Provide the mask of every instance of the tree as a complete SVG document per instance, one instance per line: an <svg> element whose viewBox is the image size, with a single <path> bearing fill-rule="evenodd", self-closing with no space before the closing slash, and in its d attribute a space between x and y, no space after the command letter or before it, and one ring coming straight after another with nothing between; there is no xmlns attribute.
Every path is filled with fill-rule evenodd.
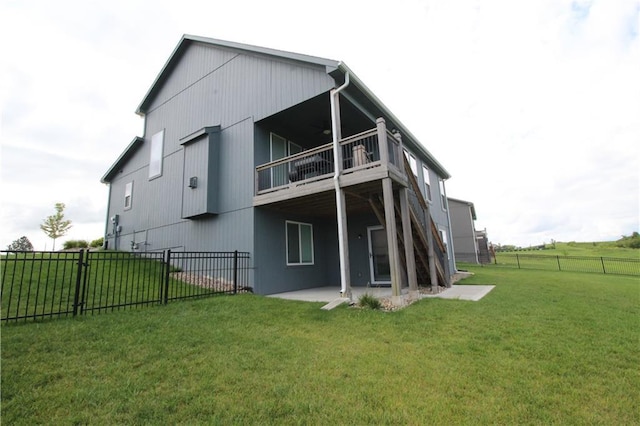
<svg viewBox="0 0 640 426"><path fill-rule="evenodd" d="M32 244L26 236L23 236L18 239L13 241L8 247L7 245L7 251L33 251L33 246Z"/></svg>
<svg viewBox="0 0 640 426"><path fill-rule="evenodd" d="M65 220L63 212L65 205L64 203L56 203L55 206L56 213L46 218L40 227L47 236L53 239L53 250L55 250L55 240L60 237L65 235L72 226L70 220Z"/></svg>

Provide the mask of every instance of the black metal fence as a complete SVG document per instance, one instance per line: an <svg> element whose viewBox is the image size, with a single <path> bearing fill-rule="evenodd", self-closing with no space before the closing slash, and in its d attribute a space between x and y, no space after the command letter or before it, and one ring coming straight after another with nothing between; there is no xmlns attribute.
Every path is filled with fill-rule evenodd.
<svg viewBox="0 0 640 426"><path fill-rule="evenodd" d="M594 273L624 275L640 276L640 259L624 258L598 257L566 256L523 254L515 253L511 254L501 253L496 253L496 265L500 266L513 267L521 269L534 269Z"/></svg>
<svg viewBox="0 0 640 426"><path fill-rule="evenodd" d="M235 294L249 290L249 252L173 252L169 250L163 252L133 253L109 251L89 251L81 250L77 252L0 252L1 287L0 294L2 311L0 321L5 322L93 314L136 307L161 304L180 299L197 298L220 294Z"/></svg>

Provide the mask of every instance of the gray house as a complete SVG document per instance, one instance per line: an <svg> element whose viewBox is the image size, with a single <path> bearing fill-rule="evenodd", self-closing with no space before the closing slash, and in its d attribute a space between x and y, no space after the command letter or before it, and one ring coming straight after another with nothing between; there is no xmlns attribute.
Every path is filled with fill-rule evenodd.
<svg viewBox="0 0 640 426"><path fill-rule="evenodd" d="M390 285L396 297L404 286L415 292L418 286L447 286L455 265L446 241L452 240L444 185L449 173L378 99L343 62L195 36L184 35L135 112L145 118L143 137L135 137L101 179L109 186L108 218L104 238L109 249L140 251L245 251L251 254L252 270L249 284L257 294L268 294L322 286L336 286L336 295L349 296L351 286Z"/></svg>
<svg viewBox="0 0 640 426"><path fill-rule="evenodd" d="M452 229L454 256L457 261L476 263L490 263L491 260L489 252L488 242L486 229L481 231L475 229L476 212L474 204L471 202L452 198L448 198L448 204Z"/></svg>

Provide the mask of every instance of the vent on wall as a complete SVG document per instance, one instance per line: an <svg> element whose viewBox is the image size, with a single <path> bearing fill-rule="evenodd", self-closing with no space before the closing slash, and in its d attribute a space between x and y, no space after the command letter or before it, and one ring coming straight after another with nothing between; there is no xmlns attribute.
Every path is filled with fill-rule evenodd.
<svg viewBox="0 0 640 426"><path fill-rule="evenodd" d="M193 189L196 188L197 188L198 181L197 177L190 177L189 181L189 185L188 186Z"/></svg>

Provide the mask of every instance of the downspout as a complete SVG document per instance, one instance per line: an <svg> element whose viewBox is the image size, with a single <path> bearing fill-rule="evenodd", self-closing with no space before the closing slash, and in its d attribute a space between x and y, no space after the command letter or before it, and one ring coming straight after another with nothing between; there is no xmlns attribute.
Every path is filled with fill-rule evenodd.
<svg viewBox="0 0 640 426"><path fill-rule="evenodd" d="M453 272L452 270L451 275L457 272L457 268L455 255L455 251L453 245L453 238L451 222L450 217L450 212L447 195L446 188L445 180L443 178L442 185L444 190L445 206L447 215L448 227L448 236L450 243L449 242L450 247L447 248L450 253L451 258L453 262L454 268ZM451 276L449 280L451 283ZM450 287L450 282L449 285Z"/></svg>
<svg viewBox="0 0 640 426"><path fill-rule="evenodd" d="M109 231L108 233L110 222L110 209L111 203L112 187L111 183L108 183L108 188L109 186L108 193L108 201L106 215L105 226L105 230L103 236L103 246L102 248L104 249L108 247L108 237ZM115 239L114 241L114 247L115 245Z"/></svg>
<svg viewBox="0 0 640 426"><path fill-rule="evenodd" d="M341 189L339 179L341 169L339 149L340 149L339 140L340 136L339 121L337 114L336 100L340 92L346 88L350 84L349 76L349 72L345 72L345 82L339 87L331 91L330 103L331 109L331 114L334 162L334 176L333 178L336 198L338 233L340 270L341 284L341 296L344 297L348 292L347 286L346 265L343 263L346 257L345 248L343 242L344 233L342 212L343 212L342 198L340 194Z"/></svg>

